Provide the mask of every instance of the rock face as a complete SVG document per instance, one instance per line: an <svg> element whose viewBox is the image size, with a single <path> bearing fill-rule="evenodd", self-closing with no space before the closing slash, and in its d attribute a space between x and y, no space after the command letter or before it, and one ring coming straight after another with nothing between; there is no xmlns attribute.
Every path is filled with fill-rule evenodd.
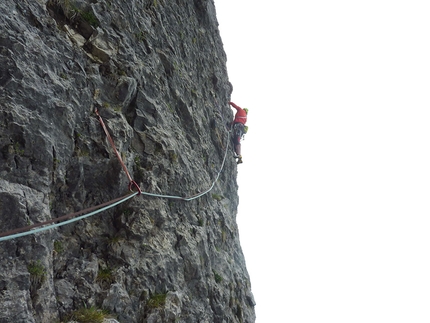
<svg viewBox="0 0 430 323"><path fill-rule="evenodd" d="M61 322L79 321L78 311L87 309L102 315L99 309L108 310L112 322L255 322L254 303L235 219L238 203L236 169L226 127L232 116L227 104L232 90L226 71L226 59L218 29L213 0L10 0L0 2L0 232L4 232L47 220L103 203L126 194L129 182L94 113L98 109L131 176L145 192L178 196L191 196L210 188L220 169L227 148L227 156L221 174L210 192L192 201L177 200L139 195L111 209L72 224L30 235L0 242L0 323Z"/></svg>

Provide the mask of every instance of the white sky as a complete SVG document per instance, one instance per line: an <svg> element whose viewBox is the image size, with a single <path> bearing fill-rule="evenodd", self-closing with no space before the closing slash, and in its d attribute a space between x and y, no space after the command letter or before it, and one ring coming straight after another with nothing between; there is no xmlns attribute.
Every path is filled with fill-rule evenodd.
<svg viewBox="0 0 430 323"><path fill-rule="evenodd" d="M228 59L229 78L234 88L232 100L240 106L249 108L249 132L242 144L243 164L239 165L240 202L238 219L242 244L256 302L257 323L286 322L374 323L387 322L430 322L430 119L430 1L332 0L259 1L253 0L215 0L220 29Z"/></svg>

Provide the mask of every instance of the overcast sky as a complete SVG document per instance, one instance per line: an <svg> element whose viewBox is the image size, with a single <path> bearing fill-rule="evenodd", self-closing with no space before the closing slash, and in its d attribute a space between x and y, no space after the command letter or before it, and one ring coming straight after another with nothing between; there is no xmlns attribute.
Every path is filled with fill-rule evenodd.
<svg viewBox="0 0 430 323"><path fill-rule="evenodd" d="M430 322L430 146L429 113L430 75L430 6L428 1L311 1L215 0L220 30L228 60L227 67L233 87L232 101L249 109L249 131L242 145L243 164L238 166L240 204L238 218L241 240L256 302L257 323L278 322L328 322L333 323Z"/></svg>

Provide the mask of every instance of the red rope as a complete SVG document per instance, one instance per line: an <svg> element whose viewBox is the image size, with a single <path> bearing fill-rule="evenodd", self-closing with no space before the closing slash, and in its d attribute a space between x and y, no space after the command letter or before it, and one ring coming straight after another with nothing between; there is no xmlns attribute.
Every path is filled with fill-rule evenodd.
<svg viewBox="0 0 430 323"><path fill-rule="evenodd" d="M113 140L108 131L104 123L102 118L99 113L97 108L96 107L95 112L105 133L110 144L114 151L114 152L118 159L121 165L129 180L129 184L128 187L131 192L133 185L138 191L140 196L141 190L138 184L134 181L129 173L127 168L122 159L115 145Z"/></svg>
<svg viewBox="0 0 430 323"><path fill-rule="evenodd" d="M85 213L88 213L101 208L115 203L127 197L127 195L120 197L96 206L90 207L80 211L64 215L60 217L33 224L28 226L15 229L5 232L0 232L0 237L3 237L15 234L29 231L32 229L57 222L61 222L69 219L74 218ZM96 108L95 112L98 117L108 139L129 180L130 181L128 187L131 192L133 187L136 187L139 196L142 192L138 184L133 180L128 171L127 168L122 160L120 155L114 144L113 140L110 135L97 109Z"/></svg>

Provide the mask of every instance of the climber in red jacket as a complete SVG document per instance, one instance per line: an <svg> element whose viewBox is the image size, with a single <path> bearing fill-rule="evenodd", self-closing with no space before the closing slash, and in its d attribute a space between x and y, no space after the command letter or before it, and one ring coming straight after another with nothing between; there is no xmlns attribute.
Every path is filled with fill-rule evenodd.
<svg viewBox="0 0 430 323"><path fill-rule="evenodd" d="M241 145L240 141L244 133L245 124L247 120L248 109L245 108L243 109L232 102L229 102L230 105L237 110L233 122L233 139L235 154L235 158L237 158L237 164L243 163L242 159L241 152Z"/></svg>

